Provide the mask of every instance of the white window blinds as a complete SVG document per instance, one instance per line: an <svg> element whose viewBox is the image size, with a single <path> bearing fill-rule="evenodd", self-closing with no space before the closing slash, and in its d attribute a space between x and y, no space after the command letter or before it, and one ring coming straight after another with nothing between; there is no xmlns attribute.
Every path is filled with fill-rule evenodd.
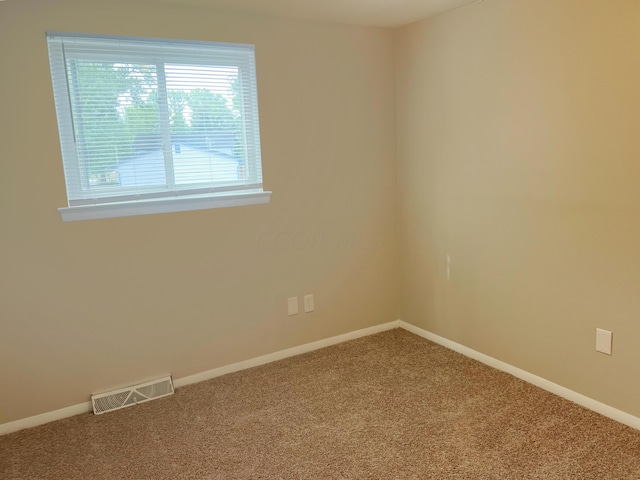
<svg viewBox="0 0 640 480"><path fill-rule="evenodd" d="M69 209L94 206L135 203L135 208L121 209L119 214L100 214L96 216L115 216L156 212L157 200L186 198L197 208L212 208L208 199L222 199L226 206L230 198L258 198L254 203L264 203L261 164L254 48L250 45L80 35L49 32L47 36L54 94L68 198ZM83 211L101 212L100 207ZM193 208L178 206L177 210Z"/></svg>

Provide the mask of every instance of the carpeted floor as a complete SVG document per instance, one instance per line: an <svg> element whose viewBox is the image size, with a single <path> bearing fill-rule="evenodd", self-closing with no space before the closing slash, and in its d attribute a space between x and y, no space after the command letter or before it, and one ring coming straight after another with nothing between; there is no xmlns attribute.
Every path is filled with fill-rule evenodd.
<svg viewBox="0 0 640 480"><path fill-rule="evenodd" d="M399 329L367 337L180 389L172 396L102 416L84 415L0 437L0 479L15 479L393 479L640 479L640 433L493 369Z"/></svg>

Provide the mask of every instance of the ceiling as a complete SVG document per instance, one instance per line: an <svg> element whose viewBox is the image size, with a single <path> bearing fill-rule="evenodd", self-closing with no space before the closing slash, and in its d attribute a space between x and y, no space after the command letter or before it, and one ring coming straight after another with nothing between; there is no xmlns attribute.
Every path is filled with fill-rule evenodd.
<svg viewBox="0 0 640 480"><path fill-rule="evenodd" d="M410 23L450 10L481 1L483 0L149 0L147 1L219 7L231 11L238 11L264 14L361 25L388 27L396 27Z"/></svg>

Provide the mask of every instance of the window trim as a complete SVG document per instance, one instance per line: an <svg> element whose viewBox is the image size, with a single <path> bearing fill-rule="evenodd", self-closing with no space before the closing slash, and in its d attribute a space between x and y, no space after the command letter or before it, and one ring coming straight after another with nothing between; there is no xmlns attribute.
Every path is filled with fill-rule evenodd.
<svg viewBox="0 0 640 480"><path fill-rule="evenodd" d="M210 58L193 57L193 48L199 45L230 50L239 48L251 50L249 58L245 53L234 59L246 78L253 86L253 93L243 89L241 98L242 108L249 108L254 113L245 122L243 132L246 137L255 138L256 143L244 141L244 149L255 151L245 160L249 173L248 183L234 187L221 184L214 187L176 189L167 178L169 188L164 194L159 191L146 195L138 188L137 192L129 196L125 190L119 195L102 199L97 190L85 190L85 186L69 185L69 178L82 178L75 170L81 169L75 143L68 138L59 137L63 159L68 207L58 208L63 221L72 221L186 211L263 204L269 203L272 192L263 190L262 167L258 113L254 45L141 37L102 35L47 31L47 39L59 37L91 41L111 40L141 42L142 47L120 54L111 52L108 45L100 46L104 51L95 55L114 61L129 61L138 57L145 60L153 59L159 67L159 79L164 76L164 64L170 62L209 65L217 58L228 55L224 50L210 53ZM54 89L58 119L73 127L75 120L71 112L70 99L59 93L54 80ZM53 52L49 44L50 55L58 56L62 61L51 62L51 73L59 78L68 74L63 66L66 62L65 52L59 43L55 43ZM147 52L144 43L170 47L175 47L178 51L172 51L157 60ZM164 173L172 177L174 173L173 168ZM81 58L85 55L76 51L75 56ZM75 171L69 176L69 168ZM181 47L185 48L184 53L180 52ZM163 85L160 90L167 87Z"/></svg>
<svg viewBox="0 0 640 480"><path fill-rule="evenodd" d="M256 205L270 203L271 191L256 191L212 196L207 195L195 196L187 196L179 198L161 199L122 202L105 204L64 207L58 209L63 221L67 222L96 219L101 219L164 213L170 213L188 211Z"/></svg>

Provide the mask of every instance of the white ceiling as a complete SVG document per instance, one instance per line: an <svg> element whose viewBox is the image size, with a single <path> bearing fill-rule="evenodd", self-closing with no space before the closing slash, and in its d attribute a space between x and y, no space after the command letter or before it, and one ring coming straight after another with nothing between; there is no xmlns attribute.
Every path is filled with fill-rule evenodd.
<svg viewBox="0 0 640 480"><path fill-rule="evenodd" d="M395 27L403 25L482 0L149 0L147 1L164 2L219 7L231 11L239 11L272 15L372 26Z"/></svg>

